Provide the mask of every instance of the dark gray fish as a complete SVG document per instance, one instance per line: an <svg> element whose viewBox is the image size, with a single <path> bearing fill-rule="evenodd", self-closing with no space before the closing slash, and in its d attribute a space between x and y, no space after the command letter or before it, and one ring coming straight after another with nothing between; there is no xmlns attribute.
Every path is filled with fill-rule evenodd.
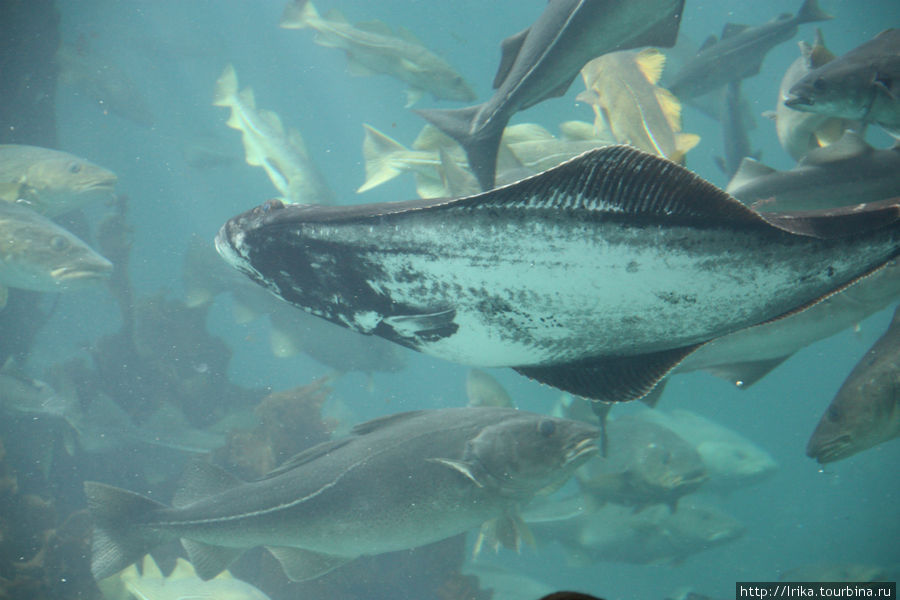
<svg viewBox="0 0 900 600"><path fill-rule="evenodd" d="M548 3L543 13L531 27L504 40L500 64L493 83L496 91L490 100L482 104L454 110L420 110L416 112L460 143L465 150L471 168L484 190L494 187L497 153L503 131L512 115L546 99L564 95L583 66L590 60L608 52L648 46L670 47L675 43L685 0L555 0Z"/></svg>
<svg viewBox="0 0 900 600"><path fill-rule="evenodd" d="M889 29L882 32L869 41L826 64L809 72L790 89L790 97L784 105L797 110L879 124L896 137L900 136L900 29Z"/></svg>
<svg viewBox="0 0 900 600"><path fill-rule="evenodd" d="M751 158L745 158L725 190L755 210L764 211L794 211L824 209L875 202L900 195L900 144L885 150L872 148L858 133L848 130L838 141L828 146L812 150L790 171L778 171Z"/></svg>
<svg viewBox="0 0 900 600"><path fill-rule="evenodd" d="M900 207L897 202L803 215L760 215L673 162L623 145L598 149L518 183L470 197L337 207L291 205L272 201L228 221L216 237L216 247L225 260L285 300L316 315L363 333L374 334L433 356L478 367L509 366L534 379L594 400L619 401L644 397L665 374L707 340L801 310L882 266L900 251Z"/></svg>
<svg viewBox="0 0 900 600"><path fill-rule="evenodd" d="M900 308L898 308L887 331L871 348L851 372L826 410L807 445L807 455L822 464L840 460L900 436Z"/></svg>
<svg viewBox="0 0 900 600"><path fill-rule="evenodd" d="M85 482L85 491L94 521L92 572L98 580L120 571L163 542L180 537L200 578L209 579L222 571L247 548L263 545L275 556L293 581L318 577L362 555L372 555L416 547L450 537L489 522L485 530L514 545L531 538L516 510L540 491L562 485L580 465L598 450L594 442L600 431L588 424L504 408L452 408L395 414L357 425L348 437L319 444L299 454L261 480L242 483L209 463L194 463L171 508L135 493L94 482Z"/></svg>
<svg viewBox="0 0 900 600"><path fill-rule="evenodd" d="M566 591L560 591L544 596L539 600L602 600L604 599L587 594L578 592Z"/></svg>
<svg viewBox="0 0 900 600"><path fill-rule="evenodd" d="M783 14L765 24L754 27L729 23L724 27L720 40L711 35L702 46L694 59L685 64L668 85L671 92L682 101L711 92L729 82L750 77L759 73L763 61L766 55L773 47L790 39L795 35L799 24L827 20L834 17L822 11L815 0L805 0L796 15Z"/></svg>
<svg viewBox="0 0 900 600"><path fill-rule="evenodd" d="M722 109L720 118L722 133L724 157L716 157L716 162L719 167L728 177L732 177L738 170L744 157L760 158L760 150L752 151L747 128L747 122L743 108L744 102L741 93L741 80L730 81L726 86L722 100Z"/></svg>

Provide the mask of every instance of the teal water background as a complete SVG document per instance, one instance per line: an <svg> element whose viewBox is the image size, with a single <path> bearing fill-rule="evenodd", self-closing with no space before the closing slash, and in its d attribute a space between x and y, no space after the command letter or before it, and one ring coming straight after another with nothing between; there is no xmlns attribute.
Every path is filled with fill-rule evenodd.
<svg viewBox="0 0 900 600"><path fill-rule="evenodd" d="M91 54L111 56L138 86L157 120L150 128L99 111L92 102L61 85L57 100L60 148L112 169L119 177L118 190L130 196L129 219L135 235L130 274L138 294L164 290L176 297L183 293L181 259L192 235L210 241L226 219L277 195L262 170L244 164L202 171L186 166L181 148L192 136L212 132L241 157L240 134L226 127L227 109L211 106L213 85L227 62L235 65L241 86L253 86L258 106L278 112L285 124L300 131L319 167L343 204L400 200L416 197L411 177L402 176L361 196L354 191L364 180L361 125L365 122L408 144L424 123L405 107L404 84L384 76L350 77L343 52L315 44L312 31L277 28L284 1L110 1L58 2L63 41L87 40ZM603 563L587 568L569 567L558 547L527 549L519 556L507 551L488 559L545 581L556 588L579 588L610 598L662 598L687 585L712 596L730 597L735 581L775 580L782 571L813 562L849 562L894 565L900 563L900 442L888 443L822 469L804 454L806 441L846 375L887 326L890 310L862 322L858 332L848 331L803 350L751 389L739 390L705 373L678 375L668 383L662 408L687 408L717 420L758 443L775 457L780 467L774 478L720 500L724 508L747 524L748 531L739 541L690 558L681 566L639 566ZM544 7L544 0L444 0L319 1L319 10L339 7L351 21L376 19L411 30L462 73L483 100L488 98L502 39L530 25ZM758 123L750 138L766 163L783 170L793 162L779 146L772 123L757 115L773 108L782 73L797 56L797 40L810 40L819 24L830 49L840 55L900 20L896 1L821 0L822 7L836 17L833 21L801 26L797 36L768 53L761 72L742 86ZM464 405L466 368L409 352L407 368L396 374L347 375L335 384L335 395L359 420L403 410ZM307 357L274 359L267 350L265 323L234 324L227 301L218 301L210 314L209 330L227 341L234 353L230 375L235 384L282 389L306 383L328 370ZM103 334L117 330L114 301L103 291L61 296L55 316L38 337L30 364L40 366L66 359ZM774 0L687 2L681 33L699 43L727 22L758 24L801 4ZM702 142L688 154L687 166L720 186L726 182L711 158L722 153L717 123L686 107L683 131L700 134ZM590 109L573 101L582 84L578 79L567 94L516 115L512 122L535 121L552 130L563 120L593 118ZM548 412L560 394L505 370L491 371L523 409ZM459 106L425 96L416 108ZM868 141L883 148L891 143L885 134L872 130Z"/></svg>

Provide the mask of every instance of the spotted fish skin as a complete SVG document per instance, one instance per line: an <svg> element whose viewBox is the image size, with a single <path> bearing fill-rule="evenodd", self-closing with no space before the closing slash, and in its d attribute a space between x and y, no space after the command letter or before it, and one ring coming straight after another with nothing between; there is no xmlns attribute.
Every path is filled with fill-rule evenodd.
<svg viewBox="0 0 900 600"><path fill-rule="evenodd" d="M594 399L625 400L640 397L689 353L707 340L796 311L846 286L893 258L900 247L897 201L883 202L863 209L801 214L759 214L673 162L622 145L590 151L560 166L514 184L470 197L341 207L287 206L273 201L234 218L223 226L216 239L218 251L228 262L287 301L314 314L363 333L376 334L419 351L456 362L483 367L508 366L545 383Z"/></svg>

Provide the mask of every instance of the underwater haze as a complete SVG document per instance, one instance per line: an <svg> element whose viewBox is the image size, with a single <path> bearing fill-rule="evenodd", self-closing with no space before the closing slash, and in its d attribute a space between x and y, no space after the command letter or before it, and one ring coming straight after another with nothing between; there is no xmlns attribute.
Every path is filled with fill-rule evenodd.
<svg viewBox="0 0 900 600"><path fill-rule="evenodd" d="M380 0L314 0L317 15L300 28L279 27L289 1L57 0L59 48L55 94L56 148L116 173L115 196L54 219L116 265L106 283L55 293L9 289L9 308L26 302L40 324L0 319L0 337L38 329L32 340L8 354L2 376L48 386L19 396L0 379L0 598L128 598L126 590L93 584L85 480L125 488L169 506L191 461L209 460L245 481L261 477L304 449L344 436L358 423L405 411L467 406L470 366L444 361L372 336L363 337L314 317L270 295L215 254L214 237L226 221L273 198L312 203L322 193L308 182L320 180L337 206L412 200L427 188L437 195L464 195L448 182L458 169L476 186L462 149L445 140L443 159L432 145L426 166L402 162L427 123L415 110L463 108L491 99L504 39L533 25L549 4L544 0ZM537 598L554 590L579 590L610 600L682 598L690 591L711 598L732 598L736 581L779 581L801 568L826 569L827 576L896 581L900 568L900 423L883 440L846 458L822 464L807 456L808 439L852 370L890 326L897 296L891 295L825 337L792 351L751 385L737 385L702 368L670 375L656 409L663 415L692 412L744 438L746 448L724 444L711 454L752 450L774 461L759 477L715 486L709 461L706 481L670 509L667 499L636 504L610 518L629 534L603 544L563 532L563 523L535 526L535 545L474 552L479 528L430 546L387 554L369 552L319 578L291 583L268 553L256 547L230 566L231 573L274 599L326 597L344 600ZM828 49L838 57L900 23L896 0L819 0L818 6L834 19L806 22L765 53L759 72L740 80L750 154L779 172L797 167L765 112L775 110L782 76L820 29ZM756 26L799 9L803 0L685 0L676 47L659 49L666 58L661 77L648 89L665 88L711 34L719 37L726 23ZM509 124L535 123L563 142L560 123L578 120L592 125L597 144L627 143L608 122L641 119L617 103L593 107L578 74L566 92L514 113ZM681 123L666 134L694 134L700 140L683 152L683 166L724 190L732 177L715 160L728 154L719 108L724 87L702 97L678 99ZM558 410L567 393L504 368L485 369L520 410L548 415ZM341 27L383 36L415 48L384 72L333 32ZM529 503L536 514L583 493L576 478ZM187 555L174 538L153 551L164 574ZM896 140L876 122L855 128L876 149L890 149ZM404 147L364 148L365 124ZM614 405L610 420L651 410L638 400ZM696 504L722 523L672 523L676 514L688 521ZM388 161L397 172L357 192ZM500 145L498 180L509 156L525 145ZM700 432L677 432L703 456ZM222 92L228 65L238 80L232 94ZM897 392L885 421L900 421ZM900 197L900 181L893 179L885 198ZM725 523L738 523L740 532L727 536ZM528 507L521 506L522 526L529 525Z"/></svg>

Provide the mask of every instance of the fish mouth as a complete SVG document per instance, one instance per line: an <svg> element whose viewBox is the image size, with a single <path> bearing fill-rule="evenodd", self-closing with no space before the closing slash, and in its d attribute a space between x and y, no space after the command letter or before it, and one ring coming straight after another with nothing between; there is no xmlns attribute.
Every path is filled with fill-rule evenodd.
<svg viewBox="0 0 900 600"><path fill-rule="evenodd" d="M567 465L585 460L590 457L598 453L600 449L596 444L596 440L600 435L599 431L595 433L586 434L587 436L577 442L568 449L565 458L565 464Z"/></svg>
<svg viewBox="0 0 900 600"><path fill-rule="evenodd" d="M810 443L807 448L807 456L815 459L821 464L837 461L852 454L852 438L849 434L845 434L823 443L815 445Z"/></svg>
<svg viewBox="0 0 900 600"><path fill-rule="evenodd" d="M107 262L86 267L80 266L75 267L71 266L62 267L55 269L50 272L51 277L59 283L64 284L80 282L89 282L93 280L105 279L110 275L113 268L112 263Z"/></svg>
<svg viewBox="0 0 900 600"><path fill-rule="evenodd" d="M801 106L811 106L814 104L814 100L808 96L798 95L795 94L785 100L784 101L784 105L790 108Z"/></svg>

